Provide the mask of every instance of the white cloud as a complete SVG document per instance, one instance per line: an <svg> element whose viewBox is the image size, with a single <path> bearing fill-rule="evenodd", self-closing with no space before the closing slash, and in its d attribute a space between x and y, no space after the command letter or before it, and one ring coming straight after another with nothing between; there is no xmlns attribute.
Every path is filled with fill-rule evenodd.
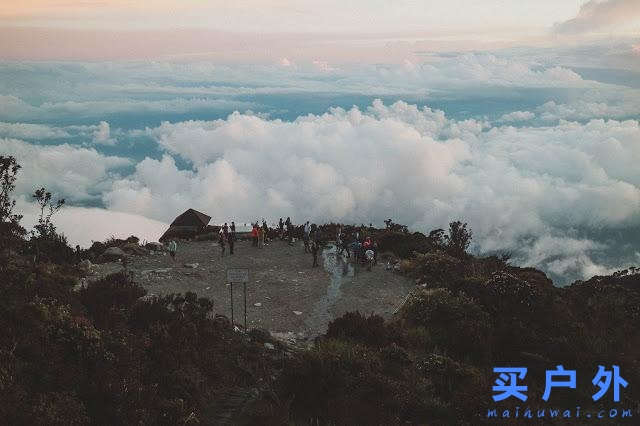
<svg viewBox="0 0 640 426"><path fill-rule="evenodd" d="M77 119L84 118L100 117L111 114L132 113L169 113L182 114L195 111L208 110L248 109L257 105L253 103L220 99L198 98L178 98L167 100L146 100L126 99L122 100L56 101L49 101L37 106L33 106L14 96L0 96L0 119L15 121L34 119L41 119L52 120L73 117Z"/></svg>
<svg viewBox="0 0 640 426"><path fill-rule="evenodd" d="M509 123L516 122L527 121L531 120L535 118L535 113L528 111L516 111L502 115L499 121Z"/></svg>
<svg viewBox="0 0 640 426"><path fill-rule="evenodd" d="M110 127L109 123L105 121L101 121L97 127L93 134L93 142L98 144L107 145L115 145L116 141L115 139L111 138L111 134Z"/></svg>
<svg viewBox="0 0 640 426"><path fill-rule="evenodd" d="M88 208L72 206L65 206L54 216L53 221L58 231L66 236L70 245L74 246L78 244L82 247L89 247L93 241L103 241L112 236L119 238L126 238L133 234L142 240L155 241L167 230L168 224L137 215L98 208ZM21 224L30 230L37 223L38 207L33 203L27 202L24 198L19 198L15 210L24 215Z"/></svg>
<svg viewBox="0 0 640 426"><path fill-rule="evenodd" d="M559 33L584 33L591 32L603 29L609 29L613 27L635 22L636 24L640 18L640 3L636 0L591 0L582 5L576 17L561 23L555 25L554 30Z"/></svg>
<svg viewBox="0 0 640 426"><path fill-rule="evenodd" d="M49 190L71 201L78 201L99 200L99 194L111 185L111 180L116 176L112 170L133 164L130 160L119 157L102 155L93 149L83 148L66 144L50 146L39 146L15 139L0 139L0 145L2 153L15 156L22 167L16 185L16 194L31 195L35 187L44 186Z"/></svg>
<svg viewBox="0 0 640 426"><path fill-rule="evenodd" d="M55 127L46 125L26 123L14 123L0 122L0 137L35 140L48 139L57 139L69 137L70 135L67 131L62 128Z"/></svg>
<svg viewBox="0 0 640 426"><path fill-rule="evenodd" d="M585 124L564 122L552 127L493 127L474 120L456 121L447 118L442 112L398 102L389 106L377 101L365 111L336 108L321 116L309 115L290 122L234 113L225 120L167 123L146 131L169 153L191 161L194 170L179 170L169 154L159 161L147 159L137 165L135 174L116 181L103 198L108 207L166 221L190 206L210 213L216 222L235 218L241 222L263 217L291 216L296 220L380 223L389 216L422 231L444 226L452 219L468 220L474 231L479 251L507 250L516 252L521 263L547 266L549 271L573 271L581 277L603 266L595 261L587 262L592 253L608 249L606 245L598 243L596 234L603 230L640 227L640 145L639 121L593 120ZM581 259L577 273L566 265L569 259Z"/></svg>
<svg viewBox="0 0 640 426"><path fill-rule="evenodd" d="M614 92L618 95L616 99L609 99L612 95L599 97L595 96L588 96L565 103L557 103L554 101L549 101L538 107L536 111L542 120L551 122L559 120L573 120L584 121L596 118L612 118L616 119L633 118L640 116L640 90L634 89L626 89L624 93Z"/></svg>

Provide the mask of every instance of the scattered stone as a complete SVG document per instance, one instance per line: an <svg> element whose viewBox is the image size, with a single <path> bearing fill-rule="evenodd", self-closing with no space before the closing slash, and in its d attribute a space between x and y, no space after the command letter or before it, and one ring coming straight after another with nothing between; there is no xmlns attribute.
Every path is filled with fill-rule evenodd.
<svg viewBox="0 0 640 426"><path fill-rule="evenodd" d="M163 244L158 242L150 242L145 245L145 246L148 250L157 251L157 252L161 252L165 250L165 248Z"/></svg>
<svg viewBox="0 0 640 426"><path fill-rule="evenodd" d="M210 290L211 288L212 287L209 286L205 287L205 290Z"/></svg>
<svg viewBox="0 0 640 426"><path fill-rule="evenodd" d="M265 348L270 350L274 350L275 348L275 347L272 343L266 342L265 341L264 346Z"/></svg>
<svg viewBox="0 0 640 426"><path fill-rule="evenodd" d="M182 265L186 268L198 269L199 263L190 263Z"/></svg>
<svg viewBox="0 0 640 426"><path fill-rule="evenodd" d="M300 311L292 311L294 314L300 316L298 315L302 315L302 312Z"/></svg>
<svg viewBox="0 0 640 426"><path fill-rule="evenodd" d="M152 272L159 273L167 273L171 271L173 269L171 268L160 268L155 270Z"/></svg>
<svg viewBox="0 0 640 426"><path fill-rule="evenodd" d="M254 306L256 307L260 307L263 305L259 302L255 303L254 302Z"/></svg>

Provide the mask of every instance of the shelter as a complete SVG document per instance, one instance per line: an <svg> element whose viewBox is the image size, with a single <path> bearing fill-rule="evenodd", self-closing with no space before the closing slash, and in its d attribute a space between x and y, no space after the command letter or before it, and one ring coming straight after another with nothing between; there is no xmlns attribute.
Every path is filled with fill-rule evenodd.
<svg viewBox="0 0 640 426"><path fill-rule="evenodd" d="M159 241L164 241L171 238L182 238L189 239L206 232L208 223L211 219L211 217L203 213L190 208L175 218L166 232L160 237Z"/></svg>

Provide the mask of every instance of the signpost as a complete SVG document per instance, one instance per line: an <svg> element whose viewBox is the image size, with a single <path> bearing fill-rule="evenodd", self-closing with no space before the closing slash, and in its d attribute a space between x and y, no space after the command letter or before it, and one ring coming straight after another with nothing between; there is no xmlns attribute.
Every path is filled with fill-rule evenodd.
<svg viewBox="0 0 640 426"><path fill-rule="evenodd" d="M244 303L244 324L245 332L247 329L246 290L246 284L249 280L249 268L235 268L233 269L227 269L227 280L230 284L230 293L231 313L231 317L232 327L234 327L234 314L233 291L233 283L243 283Z"/></svg>

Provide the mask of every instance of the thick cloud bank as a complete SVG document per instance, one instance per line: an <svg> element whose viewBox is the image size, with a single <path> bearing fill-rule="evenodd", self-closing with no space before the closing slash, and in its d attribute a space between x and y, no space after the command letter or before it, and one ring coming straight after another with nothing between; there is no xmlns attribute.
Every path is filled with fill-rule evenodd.
<svg viewBox="0 0 640 426"><path fill-rule="evenodd" d="M475 250L480 252L509 251L515 254L519 263L540 266L555 275L565 277L585 277L620 266L621 258L637 260L636 250L625 238L638 232L640 221L640 130L638 121L592 120L584 124L562 121L553 127L495 127L477 120L453 121L442 112L398 102L388 106L377 100L366 111L334 109L323 115L304 116L290 122L236 113L223 120L168 123L146 131L167 152L160 160L144 159L130 176L115 180L102 199L110 209L129 212L167 222L179 211L192 207L208 212L217 221L235 219L241 222L266 217L292 216L295 220L360 222L381 224L387 216L422 231L445 226L451 220L460 218L469 222L475 233ZM191 171L178 168L174 156L191 162ZM517 113L512 119L530 118Z"/></svg>

